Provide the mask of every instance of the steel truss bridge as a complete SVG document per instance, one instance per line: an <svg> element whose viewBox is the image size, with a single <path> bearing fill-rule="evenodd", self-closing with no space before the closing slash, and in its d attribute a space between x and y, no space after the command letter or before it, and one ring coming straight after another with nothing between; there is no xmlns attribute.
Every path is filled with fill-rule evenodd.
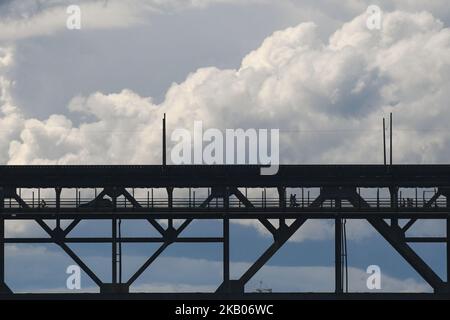
<svg viewBox="0 0 450 320"><path fill-rule="evenodd" d="M134 298L242 299L351 298L375 299L380 297L427 298L447 299L450 295L450 189L450 165L282 165L276 175L266 176L260 174L261 167L249 165L215 166L128 165L124 166L0 166L0 297L8 299L54 297L76 298L81 295L96 298L109 297ZM333 219L335 223L335 291L331 293L245 293L244 288L249 281L308 219ZM433 289L433 294L405 294L345 293L345 249L343 229L345 219L364 219L398 252ZM14 294L5 281L5 243L55 243L100 287L100 294ZM172 243L220 243L223 251L223 281L215 293L129 294L129 288ZM230 279L230 223L231 219L250 219L259 221L273 236L273 242L238 279ZM110 282L105 282L69 247L70 243L110 243L112 276ZM159 248L127 279L121 279L121 243L160 243ZM446 279L442 279L409 245L413 243L446 243ZM35 221L49 236L43 238L5 237L5 224L7 220ZM195 219L214 219L222 222L224 232L216 237L183 237L183 232ZM406 232L420 219L439 219L446 224L446 237L407 237ZM82 220L106 220L111 222L111 237L72 237L71 232ZM122 220L145 220L158 231L159 237L122 237L118 228ZM312 198L301 195L293 202L288 199L286 188L320 188L319 196ZM208 188L208 195L202 198L191 196L182 199L174 198L174 189ZM147 193L146 197L134 197L134 188L164 188L167 196L163 199L157 199ZM248 188L274 188L277 198L263 196L259 199L249 198L244 190ZM28 199L21 195L21 189L50 189L54 190L52 198L46 197L44 202L38 195ZM93 189L98 190L91 199L80 198L78 190ZM435 192L428 198L417 196L419 188L434 188ZM416 190L415 197L404 199L399 193L408 187ZM62 198L61 194L64 189L76 189L76 196L70 199ZM374 197L366 198L359 193L360 188L373 189ZM389 198L382 198L378 191L382 188L389 191ZM62 226L61 221L71 221L67 226ZM181 219L181 225L173 224L176 219Z"/></svg>

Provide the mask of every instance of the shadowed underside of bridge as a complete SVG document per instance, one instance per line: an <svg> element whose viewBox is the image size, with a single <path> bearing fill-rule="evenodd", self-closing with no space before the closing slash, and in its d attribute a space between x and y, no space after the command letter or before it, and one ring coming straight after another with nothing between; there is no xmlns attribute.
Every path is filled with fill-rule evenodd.
<svg viewBox="0 0 450 320"><path fill-rule="evenodd" d="M0 293L2 297L16 299L65 298L70 299L76 297L91 298L174 299L229 299L238 298L261 299L331 299L427 298L448 299L450 289L450 165L281 165L276 175L260 175L260 166L245 165L227 166L137 166L0 166ZM333 219L335 223L335 290L331 293L245 293L245 285L309 219ZM380 234L433 289L432 294L412 294L346 293L345 256L345 219L364 219ZM13 294L5 281L5 243L55 243L100 287L100 294ZM145 293L129 293L129 288L170 245L175 243L217 243L222 246L223 262L223 282L214 293ZM250 219L259 221L273 237L272 243L238 279L230 279L230 223L231 219ZM111 280L105 283L70 247L70 243L111 243ZM122 279L122 266L121 247L123 243L159 243L159 248L127 279ZM409 243L442 243L446 245L447 276L444 280L413 250ZM49 236L42 238L5 237L5 224L7 220L35 221ZM441 219L446 225L446 237L408 237L406 233L416 222L423 219ZM71 232L82 220L107 220L111 222L111 235L107 237L72 237ZM183 237L183 232L195 219L210 219L222 221L222 234L212 237ZM158 232L158 237L123 237L120 232L120 222L126 220L143 220ZM303 194L300 198L286 200L286 188L318 188L318 195L311 199ZM249 197L246 190L254 188L271 188L276 190L276 197L269 197L264 191L260 200ZM417 188L434 188L431 197L418 199ZM197 199L191 196L191 189L207 187L207 195ZM153 198L153 188L164 188L167 196L162 200ZM189 198L173 198L176 189L189 189ZM22 189L38 190L38 196L30 199L22 196ZM416 196L406 199L401 196L401 189L416 189ZM80 198L79 190L95 188L92 198ZM40 198L40 189L53 189L52 197ZM67 199L60 195L67 189L75 190L75 197ZM360 188L372 190L373 197L363 197ZM134 189L147 189L146 196L135 194ZM380 196L380 189L388 190L387 199ZM63 227L61 221L70 222Z"/></svg>

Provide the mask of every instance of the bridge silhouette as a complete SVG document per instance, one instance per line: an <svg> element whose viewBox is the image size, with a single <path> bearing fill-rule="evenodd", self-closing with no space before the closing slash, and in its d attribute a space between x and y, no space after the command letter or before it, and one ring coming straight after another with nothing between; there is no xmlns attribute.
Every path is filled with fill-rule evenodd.
<svg viewBox="0 0 450 320"><path fill-rule="evenodd" d="M375 299L381 297L447 299L450 293L450 173L450 165L281 165L277 174L272 176L260 175L261 166L255 165L126 165L122 166L108 165L90 166L0 166L0 296L7 299L71 298L86 297L98 298L113 297L127 298L252 299L279 299L316 298L335 299L352 298ZM333 219L335 232L334 250L335 256L335 291L320 293L253 293L245 291L245 286L254 276L306 222L312 219ZM347 293L345 223L346 219L365 219L433 289L433 293ZM5 243L53 243L59 246L99 288L99 293L20 294L12 292L5 280ZM130 293L130 287L170 245L176 243L219 243L222 247L222 268L223 280L214 293ZM273 237L273 241L239 278L230 278L230 221L234 219L255 220L262 224ZM106 283L69 247L70 243L111 243L111 279ZM158 243L159 247L127 280L122 277L122 243ZM442 279L411 247L410 243L441 243L446 245L446 278ZM48 236L44 237L5 237L5 222L9 220L35 221ZM406 233L417 221L436 218L446 224L446 237L409 237ZM71 233L83 220L103 220L111 222L111 237L74 237ZM202 219L222 221L223 232L215 237L183 236L183 231L195 220ZM120 221L137 220L145 221L159 233L157 237L123 237L120 231ZM293 202L287 196L288 188L319 189L318 195L312 197L303 193ZM261 197L248 196L247 189L274 189L274 193L263 192ZM174 190L189 188L189 197L174 197ZM190 189L203 188L208 190L206 196L196 196ZM405 199L400 192L406 189L416 190L415 195ZM417 190L431 187L434 191L430 196L420 195ZM164 189L165 197L153 197L152 189ZM62 192L67 189L76 190L74 197L61 197ZM21 196L24 189L39 190L31 197ZM52 196L40 197L40 189L52 189ZM81 197L81 190L93 190L92 197ZM370 198L361 194L361 188L367 189ZM380 190L387 190L388 197L380 195ZM140 195L135 195L134 189L141 189ZM71 221L63 227L61 221Z"/></svg>

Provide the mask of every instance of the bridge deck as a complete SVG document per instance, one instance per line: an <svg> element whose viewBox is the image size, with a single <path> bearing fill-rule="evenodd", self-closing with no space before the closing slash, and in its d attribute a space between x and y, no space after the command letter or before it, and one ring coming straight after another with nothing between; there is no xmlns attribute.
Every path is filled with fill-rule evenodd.
<svg viewBox="0 0 450 320"><path fill-rule="evenodd" d="M365 187L379 187L395 185L401 187L433 187L450 185L450 165L394 165L390 166L378 165L281 165L277 174L272 176L264 176L260 174L260 165L193 165L189 166L133 165L105 165L73 166L0 166L0 186L6 186L44 188L51 188L57 186L66 188L107 186L148 187L210 187L211 185L222 186L228 185L240 187L318 187L330 185L347 185Z"/></svg>

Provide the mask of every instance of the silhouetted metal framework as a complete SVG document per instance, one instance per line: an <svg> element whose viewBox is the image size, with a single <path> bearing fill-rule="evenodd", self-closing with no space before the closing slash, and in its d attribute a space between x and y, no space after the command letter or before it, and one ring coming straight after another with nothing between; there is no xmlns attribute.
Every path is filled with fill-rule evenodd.
<svg viewBox="0 0 450 320"><path fill-rule="evenodd" d="M343 219L363 219L368 221L374 228L417 272L434 289L433 297L448 297L450 288L450 165L281 165L277 175L266 176L260 175L260 166L245 165L221 166L0 166L0 289L4 297L21 297L12 293L5 282L4 249L6 243L55 243L65 251L100 288L99 296L117 295L130 297L129 288L166 248L175 243L220 243L223 247L223 281L214 294L174 294L173 297L203 298L256 297L250 293L244 293L245 286L249 281L308 219L334 219L335 225L335 292L323 296L329 298L346 296L363 298L380 297L376 294L344 293L342 238ZM257 219L273 236L273 242L238 279L230 279L230 223L232 219ZM112 282L103 282L70 247L69 243L112 243ZM127 279L121 279L121 243L160 243L159 248ZM447 276L444 280L409 246L411 242L445 243L447 249L446 254ZM49 236L44 238L5 237L5 220L21 220L36 221ZM183 232L194 219L215 219L223 222L223 233L216 237L183 237ZM420 219L440 219L446 223L446 237L408 237L405 232ZM69 234L82 220L111 220L111 237L74 237ZM117 224L124 220L145 220L159 232L159 237L121 237ZM313 199L298 198L294 204L286 200L286 188L320 188L320 194ZM172 196L177 188L209 188L208 196L204 199L177 199ZM142 200L134 196L134 188L165 188L168 198L159 202L148 196ZM24 188L54 188L54 198L46 198L44 204L40 198L24 199L19 191ZM436 188L429 199L402 199L399 188ZM260 201L249 198L243 190L249 188L276 188L278 197L268 200L264 195ZM264 298L291 298L295 297L320 298L320 294L264 294ZM90 199L80 199L78 190L92 188L101 191ZM75 199L61 199L62 189L77 189ZM365 198L359 193L360 188L374 189L377 198ZM379 188L387 188L390 195L389 199L380 199ZM169 295L152 294L148 297L163 298ZM179 226L173 223L177 218L183 221ZM61 224L62 220L71 222L64 228ZM55 221L53 228L46 222Z"/></svg>

